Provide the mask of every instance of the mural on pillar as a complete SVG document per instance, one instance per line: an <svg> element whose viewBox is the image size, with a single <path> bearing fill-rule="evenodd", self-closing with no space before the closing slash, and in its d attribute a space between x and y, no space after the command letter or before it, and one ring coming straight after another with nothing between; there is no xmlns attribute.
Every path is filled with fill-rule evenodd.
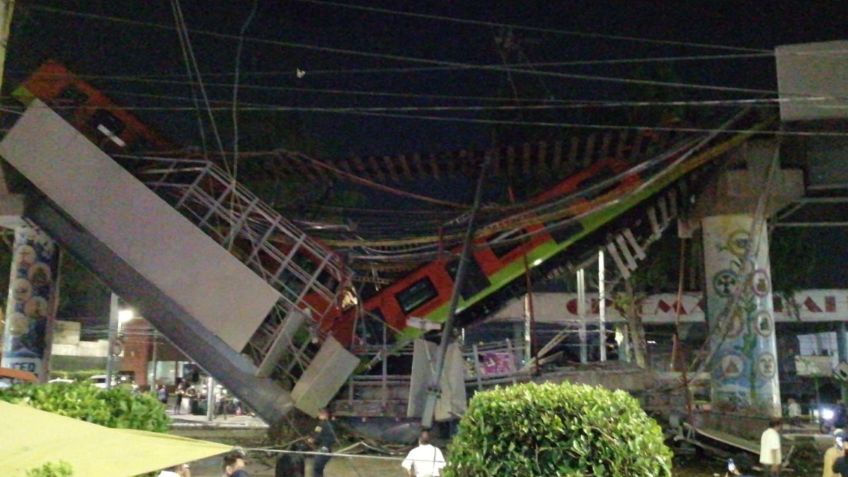
<svg viewBox="0 0 848 477"><path fill-rule="evenodd" d="M43 369L43 360L45 355L47 329L51 313L55 273L58 263L58 252L55 242L39 229L29 226L23 226L16 229L10 280L10 286L6 310L6 324L2 360L2 366L24 370L40 375Z"/></svg>
<svg viewBox="0 0 848 477"><path fill-rule="evenodd" d="M755 408L770 414L778 413L780 409L773 308L769 270L767 237L764 230L757 231L758 236L751 246L755 248L748 259L747 255L753 218L744 214L704 218L705 267L708 279L707 300L707 318L714 336L712 344L714 357L711 363L712 383L712 400L718 407L728 409ZM733 297L738 292L739 296L732 308Z"/></svg>

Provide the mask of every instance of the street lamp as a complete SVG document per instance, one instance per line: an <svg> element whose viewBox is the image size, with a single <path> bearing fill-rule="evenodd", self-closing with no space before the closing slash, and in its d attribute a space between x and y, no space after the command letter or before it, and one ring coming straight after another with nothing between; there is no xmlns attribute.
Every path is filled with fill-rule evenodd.
<svg viewBox="0 0 848 477"><path fill-rule="evenodd" d="M123 325L135 318L135 314L133 309L129 308L125 308L118 311L118 326L119 332Z"/></svg>
<svg viewBox="0 0 848 477"><path fill-rule="evenodd" d="M111 390L113 383L113 375L115 372L115 364L114 360L118 334L123 324L130 321L135 317L135 313L131 308L119 308L119 297L112 292L110 302L110 312L108 342L106 382L106 388Z"/></svg>

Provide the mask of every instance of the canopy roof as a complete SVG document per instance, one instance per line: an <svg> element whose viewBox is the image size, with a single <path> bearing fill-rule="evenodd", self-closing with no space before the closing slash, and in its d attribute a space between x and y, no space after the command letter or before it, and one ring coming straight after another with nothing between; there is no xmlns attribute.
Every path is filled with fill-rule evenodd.
<svg viewBox="0 0 848 477"><path fill-rule="evenodd" d="M113 429L23 406L0 401L0 444L0 475L23 476L27 470L39 467L46 463L64 461L72 466L74 475L90 477L129 477L228 452L233 447L218 443L196 440L163 434L125 429Z"/></svg>

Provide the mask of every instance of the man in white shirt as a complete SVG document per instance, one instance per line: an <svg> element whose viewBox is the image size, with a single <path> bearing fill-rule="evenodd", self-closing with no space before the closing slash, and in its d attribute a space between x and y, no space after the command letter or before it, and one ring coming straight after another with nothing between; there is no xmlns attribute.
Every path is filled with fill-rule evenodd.
<svg viewBox="0 0 848 477"><path fill-rule="evenodd" d="M761 437L760 461L764 468L764 476L769 477L778 477L780 473L782 458L781 451L780 430L782 426L782 422L780 418L772 418L769 423L769 428L764 431Z"/></svg>
<svg viewBox="0 0 848 477"><path fill-rule="evenodd" d="M418 446L410 451L400 466L407 470L408 477L439 477L441 469L445 467L446 463L440 450L436 447L430 444L429 432L425 430L421 432L418 442Z"/></svg>
<svg viewBox="0 0 848 477"><path fill-rule="evenodd" d="M801 418L802 413L800 404L794 399L790 398L788 400L787 412L788 410L789 423L792 425L796 425L800 424Z"/></svg>

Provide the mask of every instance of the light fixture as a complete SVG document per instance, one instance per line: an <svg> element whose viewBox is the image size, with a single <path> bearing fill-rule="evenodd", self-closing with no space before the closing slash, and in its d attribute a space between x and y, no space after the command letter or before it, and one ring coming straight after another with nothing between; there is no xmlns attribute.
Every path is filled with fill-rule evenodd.
<svg viewBox="0 0 848 477"><path fill-rule="evenodd" d="M118 315L118 320L121 325L132 320L135 318L135 314L132 309L126 308L128 309L123 309L119 310Z"/></svg>
<svg viewBox="0 0 848 477"><path fill-rule="evenodd" d="M542 259L537 259L533 261L532 266L536 267L542 263Z"/></svg>

